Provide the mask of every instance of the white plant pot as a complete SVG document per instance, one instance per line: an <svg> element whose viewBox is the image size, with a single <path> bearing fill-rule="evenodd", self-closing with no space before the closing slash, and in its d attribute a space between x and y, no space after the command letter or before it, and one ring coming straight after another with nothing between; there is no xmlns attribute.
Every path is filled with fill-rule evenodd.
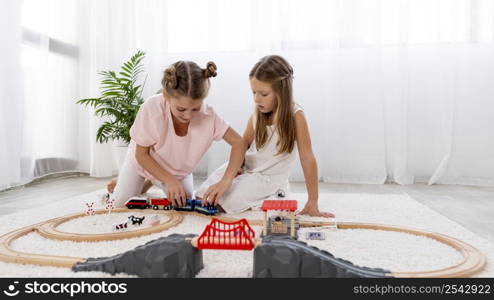
<svg viewBox="0 0 494 300"><path fill-rule="evenodd" d="M113 154L114 162L116 165L119 172L125 160L127 154L128 148L128 144L124 142L120 141L116 141L114 146L113 149Z"/></svg>

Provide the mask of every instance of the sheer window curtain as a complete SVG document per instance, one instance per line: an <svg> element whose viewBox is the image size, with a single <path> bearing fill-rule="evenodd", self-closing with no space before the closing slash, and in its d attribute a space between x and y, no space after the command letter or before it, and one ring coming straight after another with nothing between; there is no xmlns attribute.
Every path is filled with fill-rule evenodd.
<svg viewBox="0 0 494 300"><path fill-rule="evenodd" d="M210 99L226 117L230 116L235 129L243 131L246 119L244 111L251 111L247 78L248 71L258 58L270 53L277 53L286 57L295 67L295 98L305 109L311 130L313 146L318 159L320 178L328 182L375 183L393 181L402 184L410 184L416 182L454 184L494 185L494 143L492 127L494 120L493 49L494 10L493 1L407 1L381 0L325 1L319 0L293 1L244 1L246 6L228 10L230 14L209 12L194 20L197 25L208 24L209 34L217 37L215 28L229 28L222 36L226 40L229 34L248 32L243 41L249 45L244 51L222 53L220 46L201 32L182 35L183 40L195 40L201 35L202 41L195 46L207 54L189 54L201 60L212 57L219 61L226 80L219 80L214 83ZM208 174L227 158L227 146L214 145L208 156L206 167ZM303 180L302 170L298 165L292 175L291 180ZM173 10L176 19L187 17L188 12L182 9L182 13ZM222 8L228 7L227 1L210 1ZM193 1L181 1L183 6L193 6ZM232 21L223 15L237 15Z"/></svg>
<svg viewBox="0 0 494 300"><path fill-rule="evenodd" d="M2 21L6 23L2 28L2 47L6 53L1 73L4 95L0 98L3 114L0 122L3 131L0 135L3 147L7 149L7 153L2 156L2 171L7 174L0 182L1 189L24 184L37 177L56 172L73 171L78 170L80 163L76 141L77 137L76 133L78 117L77 108L70 101L76 97L77 83L77 60L78 52L75 31L77 25L75 15L75 7L69 3L60 0L40 1L26 0L22 1L2 1L2 5L8 8L2 10Z"/></svg>
<svg viewBox="0 0 494 300"><path fill-rule="evenodd" d="M21 37L19 13L19 8L16 0L0 2L0 30L2 38L2 47L0 47L0 56L8 59L3 59L0 71L0 185L0 190L6 188L10 187L11 183L18 183L25 182L28 178L32 168L30 154L23 152L23 122L25 110L22 90L19 53L20 53Z"/></svg>
<svg viewBox="0 0 494 300"><path fill-rule="evenodd" d="M117 68L137 50L145 51L148 76L144 93L146 97L158 91L163 68L178 59L194 60L203 65L211 59L219 66L219 76L213 79L208 101L223 115L238 132L243 132L248 117L253 108L247 74L255 62L262 56L275 53L285 56L295 68L295 96L306 112L321 179L328 182L380 183L390 181L406 184L417 182L459 184L494 185L494 83L494 21L493 0L307 0L237 0L151 0L59 1L51 0L35 10L39 23L29 31L22 30L22 42L1 50L9 52L12 72L3 67L0 76L16 81L15 87L25 84L25 88L14 89L19 106L6 105L3 95L0 139L7 141L0 149L5 152L22 141L25 157L23 165L32 166L31 178L44 172L71 170L89 172L93 176L109 176L116 173L110 145L94 143L95 132L101 121L93 117L91 111L75 105L75 99L99 95L98 71ZM229 147L224 143L215 143L197 169L196 175L205 176L227 159ZM2 172L0 187L13 186L20 174L20 167L16 164ZM15 20L1 18L6 24L1 30L27 28L22 18ZM302 170L298 165L291 176L292 180L303 180ZM14 129L12 119L15 111L24 121ZM28 62L25 57L26 47L36 53ZM2 167L15 161L2 154ZM17 1L5 1L19 11L23 12ZM23 57L16 56L15 47L22 47Z"/></svg>
<svg viewBox="0 0 494 300"><path fill-rule="evenodd" d="M24 138L26 142L25 149L34 159L34 167L33 178L56 172L70 171L77 170L81 164L77 145L78 109L73 103L77 96L78 83L77 76L79 49L77 38L77 11L70 1L56 0L42 1L25 0L20 1L22 34L21 57L23 88L25 99Z"/></svg>

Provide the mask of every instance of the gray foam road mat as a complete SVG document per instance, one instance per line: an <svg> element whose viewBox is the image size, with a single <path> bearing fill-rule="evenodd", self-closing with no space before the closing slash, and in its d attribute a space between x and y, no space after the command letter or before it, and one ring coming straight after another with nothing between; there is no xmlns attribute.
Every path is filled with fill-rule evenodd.
<svg viewBox="0 0 494 300"><path fill-rule="evenodd" d="M349 261L334 257L331 253L324 251L300 241L295 240L285 236L273 236L269 235L264 238L262 244L254 249L254 264L253 277L294 278L339 278L362 277L372 278L389 277L385 274L392 272L382 269L376 268L360 267L355 265Z"/></svg>
<svg viewBox="0 0 494 300"><path fill-rule="evenodd" d="M171 278L193 278L203 267L203 260L202 251L191 246L190 239L197 235L192 234L174 234L151 241L132 250L110 257L94 258L90 258L85 262L74 265L72 270L76 272L83 271L99 271L113 274L120 273L124 273L146 278L152 277Z"/></svg>

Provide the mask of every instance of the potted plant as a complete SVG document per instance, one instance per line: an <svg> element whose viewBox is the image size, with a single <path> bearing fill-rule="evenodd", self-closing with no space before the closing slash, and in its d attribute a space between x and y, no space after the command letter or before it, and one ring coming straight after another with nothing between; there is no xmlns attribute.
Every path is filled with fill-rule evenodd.
<svg viewBox="0 0 494 300"><path fill-rule="evenodd" d="M145 56L145 52L139 51L130 58L132 59L122 64L120 72L110 71L102 71L98 73L102 76L101 85L101 97L97 98L89 98L79 100L75 103L87 106L91 106L94 110L94 115L105 118L105 122L98 128L96 136L96 141L100 143L106 143L110 141L115 141L117 146L116 155L118 167L122 164L129 143L131 139L129 131L134 121L140 106L143 102L142 94L145 81L140 85L140 79L144 69L142 62Z"/></svg>

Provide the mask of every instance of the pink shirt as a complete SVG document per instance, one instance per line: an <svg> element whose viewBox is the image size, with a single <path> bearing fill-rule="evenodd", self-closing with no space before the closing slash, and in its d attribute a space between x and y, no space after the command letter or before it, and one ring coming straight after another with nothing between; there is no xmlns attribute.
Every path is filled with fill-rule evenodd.
<svg viewBox="0 0 494 300"><path fill-rule="evenodd" d="M176 135L171 115L170 106L161 93L150 97L141 106L135 120L130 130L130 135L132 140L129 146L129 153L138 173L142 176L150 180L158 180L138 164L135 158L135 144L147 147L151 146L149 153L154 160L164 169L181 180L192 172L208 149L214 140L221 140L230 125L218 115L210 105L204 103L200 110L191 120L189 124L187 135L183 137Z"/></svg>

